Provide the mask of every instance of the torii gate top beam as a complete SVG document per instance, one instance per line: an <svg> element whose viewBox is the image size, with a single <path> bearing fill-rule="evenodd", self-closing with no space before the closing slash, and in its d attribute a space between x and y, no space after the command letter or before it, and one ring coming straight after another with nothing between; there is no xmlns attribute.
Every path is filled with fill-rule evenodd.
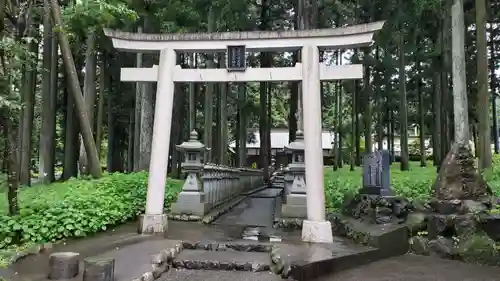
<svg viewBox="0 0 500 281"><path fill-rule="evenodd" d="M383 21L338 28L303 30L277 31L226 32L210 33L158 34L136 33L124 32L107 29L104 30L105 35L111 38L115 48L119 50L131 52L158 52L163 49L173 49L188 52L208 52L225 51L227 46L236 45L245 45L247 50L256 51L276 50L287 51L292 51L297 50L306 45L313 45L323 49L355 48L367 46L371 45L374 33L382 28L385 22Z"/></svg>

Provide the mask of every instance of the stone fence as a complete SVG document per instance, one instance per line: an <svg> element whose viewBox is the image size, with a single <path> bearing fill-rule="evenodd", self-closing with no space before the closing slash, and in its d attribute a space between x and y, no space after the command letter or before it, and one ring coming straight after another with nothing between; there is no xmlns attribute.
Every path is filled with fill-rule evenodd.
<svg viewBox="0 0 500 281"><path fill-rule="evenodd" d="M207 204L213 208L233 197L238 196L243 192L262 186L263 182L263 175L262 170L256 169L237 168L211 164L205 164L203 171L202 179L203 185L203 190Z"/></svg>
<svg viewBox="0 0 500 281"><path fill-rule="evenodd" d="M187 174L182 190L178 197L176 203L172 204L171 215L174 219L180 216L188 216L188 220L198 220L215 208L249 191L263 186L264 178L262 169L237 168L212 164L199 165L183 165L184 170Z"/></svg>

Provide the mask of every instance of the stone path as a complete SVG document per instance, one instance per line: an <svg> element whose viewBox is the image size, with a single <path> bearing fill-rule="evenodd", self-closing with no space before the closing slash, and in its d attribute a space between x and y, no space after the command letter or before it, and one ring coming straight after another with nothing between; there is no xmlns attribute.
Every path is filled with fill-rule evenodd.
<svg viewBox="0 0 500 281"><path fill-rule="evenodd" d="M490 267L467 264L457 261L439 259L431 257L420 256L408 254L403 256L382 260L360 267L340 272L336 274L317 279L314 281L414 281L489 281L500 280L500 267Z"/></svg>
<svg viewBox="0 0 500 281"><path fill-rule="evenodd" d="M282 189L274 188L268 188L259 192L252 194L245 199L238 205L234 207L231 211L218 218L213 224L224 225L238 225L251 226L272 227L273 223L273 216L276 206L276 199L282 191Z"/></svg>
<svg viewBox="0 0 500 281"><path fill-rule="evenodd" d="M144 273L151 270L151 256L157 254L163 249L167 249L174 248L177 241L173 240L162 240L145 241L140 243L109 251L98 255L98 257L110 257L115 259L115 281L129 281L133 279L138 278Z"/></svg>
<svg viewBox="0 0 500 281"><path fill-rule="evenodd" d="M10 280L18 281L47 280L48 264L48 257L53 252L62 251L79 252L82 259L95 256L104 256L116 258L116 281L132 280L128 277L134 275L140 276L144 271L145 265L150 267L151 255L157 253L161 249L169 246L172 242L161 237L147 236L141 236L136 233L137 223L135 222L120 226L107 232L99 234L87 239L82 239L54 245L54 247L38 255L30 255L20 260L9 268L0 271L0 276ZM80 280L82 276L78 276L75 280ZM79 267L83 269L83 261Z"/></svg>
<svg viewBox="0 0 500 281"><path fill-rule="evenodd" d="M171 247L178 240L186 241L248 243L243 238L258 240L263 236L280 236L286 244L300 245L300 231L288 231L272 229L272 214L280 202L279 189L267 189L260 192L252 194L230 212L222 216L212 225L205 225L198 223L169 221L169 230L165 237L140 236L136 234L137 223L135 222L121 226L113 230L84 239L57 245L51 250L39 255L26 257L8 269L0 270L0 276L7 280L18 281L46 281L48 255L53 251L70 251L79 252L83 258L93 256L110 256L116 258L115 281L128 281L149 270L152 254L158 253L163 249ZM479 266L421 256L406 255L376 262L310 281L463 281L500 280L500 268ZM239 280L244 281L273 281L282 280L281 277L265 272L251 272L257 270L265 270L270 264L269 253L262 252L200 251L192 249L182 251L176 260L213 260L224 263L236 261L245 264L250 264L249 268L241 267L239 271L195 270L188 270L184 268L174 268L160 277L159 281L227 281ZM316 251L305 251L312 257L318 256ZM82 280L79 275L74 281ZM340 252L332 248L335 253ZM185 264L177 267L186 267Z"/></svg>

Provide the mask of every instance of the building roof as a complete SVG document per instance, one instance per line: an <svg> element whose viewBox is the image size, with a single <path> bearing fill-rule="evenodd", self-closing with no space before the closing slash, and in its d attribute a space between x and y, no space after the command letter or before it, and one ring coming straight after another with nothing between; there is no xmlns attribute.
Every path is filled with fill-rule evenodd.
<svg viewBox="0 0 500 281"><path fill-rule="evenodd" d="M289 133L288 129L271 129L271 149L282 149L289 144ZM260 148L260 135L258 129L250 129L249 132L250 137L247 137L247 143L246 145L247 149L252 148L256 149ZM332 143L334 139L334 133L327 131L323 131L322 136L322 146L323 150L329 150L333 148ZM231 149L235 148L235 141L232 141L229 145Z"/></svg>

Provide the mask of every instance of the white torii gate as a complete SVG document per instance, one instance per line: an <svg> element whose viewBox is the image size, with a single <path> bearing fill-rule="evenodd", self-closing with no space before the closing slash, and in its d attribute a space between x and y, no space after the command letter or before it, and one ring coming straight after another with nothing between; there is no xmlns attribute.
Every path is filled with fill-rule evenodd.
<svg viewBox="0 0 500 281"><path fill-rule="evenodd" d="M135 82L158 82L156 99L151 158L150 162L146 209L141 221L142 232L165 232L167 220L163 213L165 182L167 175L174 91L174 82L240 82L263 81L302 81L305 158L305 174L307 181L307 220L303 221L302 240L309 242L333 242L331 224L325 218L324 176L321 137L322 133L320 81L327 80L361 79L363 75L363 66L358 64L350 65L329 66L319 62L319 49L357 48L371 45L374 33L383 27L384 21L341 28L308 30L237 32L182 34L137 34L104 29L105 34L112 39L115 49L131 52L160 52L159 66L148 68L122 68L121 80ZM226 69L182 69L176 62L176 51L189 52L223 52L232 46L243 46L250 51L290 51L301 50L302 61L293 67L263 68L249 68L236 72L230 72Z"/></svg>

